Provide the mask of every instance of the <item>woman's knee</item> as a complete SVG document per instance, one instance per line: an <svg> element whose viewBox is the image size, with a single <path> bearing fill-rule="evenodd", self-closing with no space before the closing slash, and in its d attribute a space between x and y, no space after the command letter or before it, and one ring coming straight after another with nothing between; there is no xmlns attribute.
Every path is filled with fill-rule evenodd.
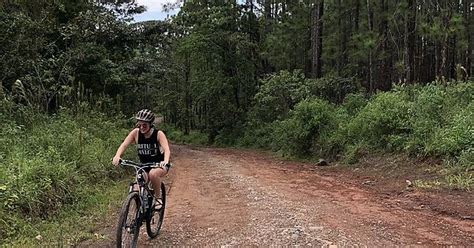
<svg viewBox="0 0 474 248"><path fill-rule="evenodd" d="M153 181L154 178L158 178L163 176L167 173L164 170L160 169L155 169L151 170L149 174Z"/></svg>

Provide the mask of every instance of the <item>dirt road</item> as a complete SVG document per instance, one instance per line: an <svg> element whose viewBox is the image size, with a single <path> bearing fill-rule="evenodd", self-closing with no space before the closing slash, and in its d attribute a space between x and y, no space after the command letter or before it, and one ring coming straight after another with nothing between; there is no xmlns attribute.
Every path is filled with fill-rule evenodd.
<svg viewBox="0 0 474 248"><path fill-rule="evenodd" d="M357 177L344 170L338 170L337 166L319 167L309 164L289 162L260 153L228 149L194 148L182 146L173 146L174 166L166 181L169 190L165 222L160 236L153 240L148 239L143 228L139 241L140 247L157 246L161 245L172 246L327 246L366 245L370 246L433 245L461 245L468 246L474 244L473 198L471 194L463 192L437 193L425 193L414 190L405 190L383 189L387 184L377 185L381 178ZM103 231L108 240L88 244L87 246L114 246L114 229L110 227ZM443 209L456 209L450 212Z"/></svg>

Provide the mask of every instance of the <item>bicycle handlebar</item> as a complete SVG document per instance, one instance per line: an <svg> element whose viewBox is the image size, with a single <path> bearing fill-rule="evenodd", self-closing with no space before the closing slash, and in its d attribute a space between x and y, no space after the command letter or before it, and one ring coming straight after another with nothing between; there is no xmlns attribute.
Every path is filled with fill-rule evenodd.
<svg viewBox="0 0 474 248"><path fill-rule="evenodd" d="M160 166L160 164L155 162L143 163L139 163L129 160L120 159L119 162L120 165L124 166L128 166L133 167L137 169L152 168L161 168L164 166ZM171 165L171 163L164 165L170 167Z"/></svg>

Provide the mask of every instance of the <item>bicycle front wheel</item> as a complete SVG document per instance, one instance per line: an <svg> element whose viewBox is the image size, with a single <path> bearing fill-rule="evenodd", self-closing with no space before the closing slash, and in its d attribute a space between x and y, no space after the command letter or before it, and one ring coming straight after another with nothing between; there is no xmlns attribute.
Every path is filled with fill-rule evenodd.
<svg viewBox="0 0 474 248"><path fill-rule="evenodd" d="M131 192L128 196L123 204L120 214L117 230L116 239L117 244L117 248L128 247L134 248L137 247L137 244L141 222L140 207L140 201L139 196L137 192Z"/></svg>
<svg viewBox="0 0 474 248"><path fill-rule="evenodd" d="M164 183L161 183L161 188L159 197L155 200L155 206L152 206L149 210L149 214L146 222L147 232L150 238L154 238L158 235L162 225L164 217L164 214L166 202L166 189Z"/></svg>

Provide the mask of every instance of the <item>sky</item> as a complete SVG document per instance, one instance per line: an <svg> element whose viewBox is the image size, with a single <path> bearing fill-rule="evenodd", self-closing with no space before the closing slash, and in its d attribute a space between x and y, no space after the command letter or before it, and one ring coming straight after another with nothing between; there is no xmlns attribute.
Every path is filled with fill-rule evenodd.
<svg viewBox="0 0 474 248"><path fill-rule="evenodd" d="M176 0L137 0L136 2L141 5L142 5L146 6L147 10L147 11L141 14L134 17L136 22L151 20L164 20L168 15L172 15L177 13L177 10L172 11L174 12L169 13L163 12L163 7L162 9L163 4L171 2L176 2Z"/></svg>

